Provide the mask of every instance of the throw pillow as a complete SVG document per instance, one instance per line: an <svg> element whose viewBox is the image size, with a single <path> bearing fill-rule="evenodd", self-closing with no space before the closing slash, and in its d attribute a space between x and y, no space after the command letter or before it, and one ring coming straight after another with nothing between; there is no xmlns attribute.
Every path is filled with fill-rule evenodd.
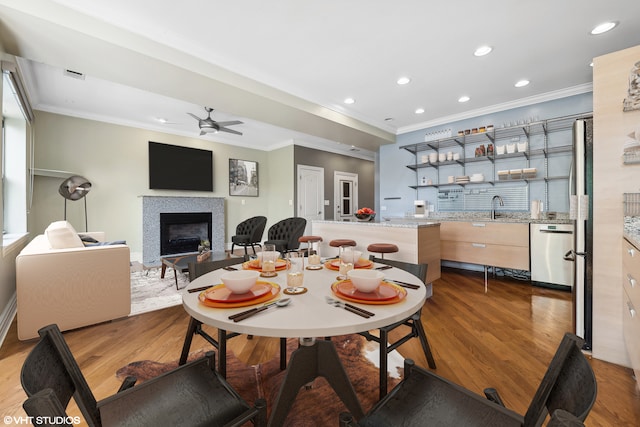
<svg viewBox="0 0 640 427"><path fill-rule="evenodd" d="M58 249L79 248L84 247L83 243L78 234L70 223L66 221L57 221L50 224L45 231L47 238L52 249Z"/></svg>
<svg viewBox="0 0 640 427"><path fill-rule="evenodd" d="M99 246L118 245L126 245L126 241L122 240L119 241L106 242L102 242L90 243L89 242L84 244L86 247Z"/></svg>

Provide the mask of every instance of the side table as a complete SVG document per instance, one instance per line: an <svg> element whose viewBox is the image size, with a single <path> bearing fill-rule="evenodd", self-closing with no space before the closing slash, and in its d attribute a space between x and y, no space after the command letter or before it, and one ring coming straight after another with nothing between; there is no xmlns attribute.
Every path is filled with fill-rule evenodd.
<svg viewBox="0 0 640 427"><path fill-rule="evenodd" d="M179 271L183 273L188 272L188 264L195 262L197 263L210 260L221 260L226 258L227 254L223 252L219 252L213 253L209 251L203 254L190 254L173 256L173 255L161 257L161 278L165 277L167 267L174 269L174 274L176 289L179 291L177 273Z"/></svg>

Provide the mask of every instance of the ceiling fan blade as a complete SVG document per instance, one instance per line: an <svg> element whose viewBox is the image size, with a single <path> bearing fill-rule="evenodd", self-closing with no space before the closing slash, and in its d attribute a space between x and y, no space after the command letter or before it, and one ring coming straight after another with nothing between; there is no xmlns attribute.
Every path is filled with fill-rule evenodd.
<svg viewBox="0 0 640 427"><path fill-rule="evenodd" d="M230 133L238 135L243 135L241 132L231 129L223 127L220 127L219 131L224 132Z"/></svg>
<svg viewBox="0 0 640 427"><path fill-rule="evenodd" d="M186 113L195 119L199 121L204 120L195 115L191 113Z"/></svg>
<svg viewBox="0 0 640 427"><path fill-rule="evenodd" d="M243 124L243 122L236 120L232 121L218 122L215 122L221 127Z"/></svg>
<svg viewBox="0 0 640 427"><path fill-rule="evenodd" d="M201 130L200 135L201 136L206 134L207 132L205 130Z"/></svg>

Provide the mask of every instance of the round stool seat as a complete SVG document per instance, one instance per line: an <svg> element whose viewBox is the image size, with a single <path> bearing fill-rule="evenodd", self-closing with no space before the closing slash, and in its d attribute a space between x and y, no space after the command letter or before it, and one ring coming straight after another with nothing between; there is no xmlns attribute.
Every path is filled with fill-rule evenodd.
<svg viewBox="0 0 640 427"><path fill-rule="evenodd" d="M330 241L330 243L329 243L331 247L350 246L356 246L356 242L354 240L348 239L335 239Z"/></svg>
<svg viewBox="0 0 640 427"><path fill-rule="evenodd" d="M368 246L367 249L369 252L380 253L383 259L385 253L394 253L399 251L398 246L394 244L384 243L373 243Z"/></svg>
<svg viewBox="0 0 640 427"><path fill-rule="evenodd" d="M323 240L322 237L318 236L314 236L308 235L310 236L303 236L299 237L298 241L301 243L307 243L311 242L311 243L324 241Z"/></svg>

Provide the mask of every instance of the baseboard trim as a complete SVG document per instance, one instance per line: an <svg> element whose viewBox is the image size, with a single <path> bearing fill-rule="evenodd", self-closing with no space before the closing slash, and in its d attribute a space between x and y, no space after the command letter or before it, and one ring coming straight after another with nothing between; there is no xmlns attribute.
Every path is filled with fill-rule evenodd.
<svg viewBox="0 0 640 427"><path fill-rule="evenodd" d="M17 299L15 291L9 302L5 307L0 316L0 347L1 347L6 337L12 322L17 312Z"/></svg>

